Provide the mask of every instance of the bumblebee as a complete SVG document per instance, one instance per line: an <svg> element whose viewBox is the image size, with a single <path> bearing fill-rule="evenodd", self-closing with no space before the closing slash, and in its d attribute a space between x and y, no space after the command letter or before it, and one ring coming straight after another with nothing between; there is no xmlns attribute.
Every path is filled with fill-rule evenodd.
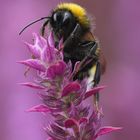
<svg viewBox="0 0 140 140"><path fill-rule="evenodd" d="M74 79L78 79L81 80L87 77L90 84L94 87L98 85L100 81L101 74L103 74L105 70L105 60L99 44L97 40L93 34L91 32L91 25L90 20L87 14L86 10L79 5L74 3L62 3L57 5L57 6L50 15L49 17L44 17L26 26L20 33L20 34L29 26L33 24L38 21L46 19L41 29L41 33L43 37L45 32L45 27L49 24L52 30L55 37L56 44L56 48L57 46L58 41L62 38L63 38L64 44L64 49L63 47L64 55L64 61L67 62L71 61L74 68L75 63L80 60L80 66L77 72L74 76ZM95 102L94 102L96 106L98 105L99 97L99 96L98 92L95 96Z"/></svg>

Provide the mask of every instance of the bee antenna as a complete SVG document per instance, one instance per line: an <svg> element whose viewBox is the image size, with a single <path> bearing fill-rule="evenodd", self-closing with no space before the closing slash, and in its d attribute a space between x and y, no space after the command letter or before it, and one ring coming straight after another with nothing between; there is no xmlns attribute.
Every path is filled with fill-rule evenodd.
<svg viewBox="0 0 140 140"><path fill-rule="evenodd" d="M19 35L21 35L25 29L37 22L38 22L45 19L50 19L50 17L43 17L39 19L32 22L23 28L19 33Z"/></svg>

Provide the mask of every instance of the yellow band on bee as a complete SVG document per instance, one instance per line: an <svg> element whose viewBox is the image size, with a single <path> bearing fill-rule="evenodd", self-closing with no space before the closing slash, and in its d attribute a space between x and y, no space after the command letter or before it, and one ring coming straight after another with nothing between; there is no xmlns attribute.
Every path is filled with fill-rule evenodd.
<svg viewBox="0 0 140 140"><path fill-rule="evenodd" d="M89 24L89 18L87 16L86 10L77 4L73 3L62 3L60 4L59 4L55 10L55 11L58 10L65 10L63 9L70 11L75 17L81 25L85 27L89 27L90 22Z"/></svg>

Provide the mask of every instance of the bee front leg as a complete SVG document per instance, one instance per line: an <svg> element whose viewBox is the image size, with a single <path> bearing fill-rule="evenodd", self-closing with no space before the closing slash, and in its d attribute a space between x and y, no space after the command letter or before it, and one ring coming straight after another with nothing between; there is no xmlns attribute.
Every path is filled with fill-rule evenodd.
<svg viewBox="0 0 140 140"><path fill-rule="evenodd" d="M63 47L64 55L64 60L65 62L69 62L69 60L71 60L73 64L73 68L75 63L75 62L72 61L72 59L75 54L75 48L77 48L81 38L81 26L78 24L77 24L72 32L69 36L64 42L64 49Z"/></svg>
<svg viewBox="0 0 140 140"><path fill-rule="evenodd" d="M49 20L47 20L43 25L41 29L41 35L44 36L45 32L45 28L49 22Z"/></svg>
<svg viewBox="0 0 140 140"><path fill-rule="evenodd" d="M78 24L77 24L72 32L69 37L65 40L64 45L65 47L64 48L65 50L69 49L73 47L73 44L75 46L76 44L77 46L80 41L80 39L82 35L82 30L80 25Z"/></svg>

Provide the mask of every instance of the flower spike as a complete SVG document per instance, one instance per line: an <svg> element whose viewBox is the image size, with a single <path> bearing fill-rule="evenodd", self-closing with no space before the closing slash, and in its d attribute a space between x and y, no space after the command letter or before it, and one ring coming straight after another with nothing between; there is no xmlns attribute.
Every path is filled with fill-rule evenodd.
<svg viewBox="0 0 140 140"><path fill-rule="evenodd" d="M27 86L36 89L40 90L39 97L41 98L42 104L33 107L27 110L27 112L34 112L49 113L54 118L54 122L50 123L45 129L49 137L48 140L96 140L100 136L116 130L120 130L120 127L113 127L109 126L105 127L101 127L101 119L102 117L100 113L93 110L91 115L90 110L91 110L90 106L86 106L84 103L85 99L89 98L101 90L105 88L105 86L101 86L92 88L87 91L88 87L88 81L86 77L81 81L75 78L80 66L80 62L76 62L76 63L73 69L72 64L71 60L67 63L62 59L64 58L63 51L63 38L58 42L58 46L55 46L55 43L52 31L47 39L46 39L39 35L35 33L33 34L34 38L33 44L25 43L29 51L33 57L24 61L19 61L19 63L23 64L31 68L36 72L36 76L34 82L29 82L21 83L21 85Z"/></svg>

